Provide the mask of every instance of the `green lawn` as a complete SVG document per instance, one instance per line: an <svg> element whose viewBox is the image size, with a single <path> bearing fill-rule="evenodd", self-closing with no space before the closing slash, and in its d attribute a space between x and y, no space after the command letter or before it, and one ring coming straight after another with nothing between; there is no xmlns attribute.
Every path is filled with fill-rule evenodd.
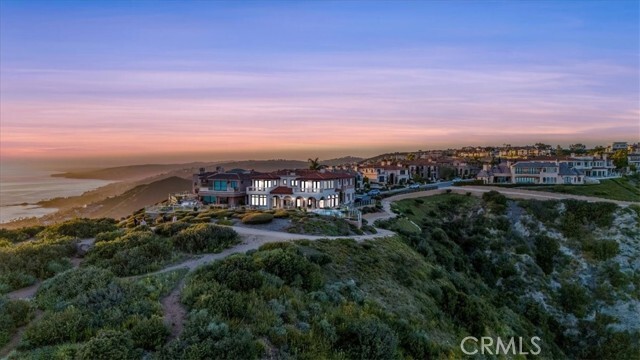
<svg viewBox="0 0 640 360"><path fill-rule="evenodd" d="M637 178L624 177L617 179L601 180L601 184L575 185L532 186L520 187L524 189L542 191L562 193L575 195L592 196L616 200L640 202L640 183Z"/></svg>

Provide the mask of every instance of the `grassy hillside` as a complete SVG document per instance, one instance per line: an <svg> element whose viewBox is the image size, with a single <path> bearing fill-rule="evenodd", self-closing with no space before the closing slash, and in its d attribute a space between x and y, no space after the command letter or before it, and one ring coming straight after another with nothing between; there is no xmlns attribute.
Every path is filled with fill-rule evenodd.
<svg viewBox="0 0 640 360"><path fill-rule="evenodd" d="M86 171L72 172L68 172L52 175L55 177L62 177L80 179L93 179L116 180L132 180L141 179L156 175L186 168L210 167L215 165L215 163L210 162L208 163L169 164L154 164L134 165L106 168Z"/></svg>
<svg viewBox="0 0 640 360"><path fill-rule="evenodd" d="M615 179L601 180L599 184L573 185L534 186L522 187L523 189L552 192L576 195L590 196L599 197L616 200L640 202L640 175L632 176Z"/></svg>
<svg viewBox="0 0 640 360"><path fill-rule="evenodd" d="M175 177L171 177L146 184L137 186L117 196L111 197L93 204L86 214L92 217L108 217L119 218L130 214L135 211L145 207L168 199L168 194L172 193L186 191L191 191L191 181L181 178Z"/></svg>
<svg viewBox="0 0 640 360"><path fill-rule="evenodd" d="M524 339L523 351L532 351L531 337L541 337L539 359L636 359L640 348L640 328L637 318L640 295L640 208L620 208L613 204L572 201L510 201L493 191L480 198L454 194L445 194L393 203L392 208L399 216L378 225L398 231L397 236L358 243L349 239L274 243L203 266L186 277L183 288L176 286L184 274L172 273L132 279L127 276L144 274L166 265L181 251L193 253L214 252L237 243L237 234L227 227L212 227L206 224L164 223L151 232L146 226L128 227L129 222L101 224L88 221L44 229L25 229L22 233L4 232L8 260L14 251L37 245L37 250L20 251L22 272L44 281L33 303L11 302L0 298L0 318L7 330L0 332L0 344L15 335L21 325L29 322L14 358L251 359L464 359L459 343L467 336ZM171 289L181 290L181 301L186 311L184 327L171 339L168 325L160 320L169 310L160 304ZM72 237L96 233L98 242L79 269L69 269L69 261L55 262L55 257L68 258L74 251L65 247ZM33 245L24 242L34 231L47 239ZM42 314L31 321L38 309ZM506 358L522 358L511 354Z"/></svg>

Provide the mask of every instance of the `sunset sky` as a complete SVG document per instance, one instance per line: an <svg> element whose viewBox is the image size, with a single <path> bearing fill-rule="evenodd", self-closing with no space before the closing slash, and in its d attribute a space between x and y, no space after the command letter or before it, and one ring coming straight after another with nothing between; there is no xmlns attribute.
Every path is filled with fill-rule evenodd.
<svg viewBox="0 0 640 360"><path fill-rule="evenodd" d="M470 145L547 143L564 145L576 142L600 145L614 140L636 142L640 139L639 7L637 1L405 2L380 1L323 2L265 1L230 3L210 1L0 1L0 157L5 161L28 159L85 163L90 160L106 163L170 162L200 160L330 157Z"/></svg>

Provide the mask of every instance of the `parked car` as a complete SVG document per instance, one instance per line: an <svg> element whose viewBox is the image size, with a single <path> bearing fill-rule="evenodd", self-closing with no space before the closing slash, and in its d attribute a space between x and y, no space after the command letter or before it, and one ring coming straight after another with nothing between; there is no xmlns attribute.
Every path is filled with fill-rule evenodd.
<svg viewBox="0 0 640 360"><path fill-rule="evenodd" d="M411 189L416 189L420 188L420 184L419 184L415 183L417 184L412 184L408 187Z"/></svg>
<svg viewBox="0 0 640 360"><path fill-rule="evenodd" d="M368 195L373 196L379 195L381 193L379 189L373 189L369 191Z"/></svg>

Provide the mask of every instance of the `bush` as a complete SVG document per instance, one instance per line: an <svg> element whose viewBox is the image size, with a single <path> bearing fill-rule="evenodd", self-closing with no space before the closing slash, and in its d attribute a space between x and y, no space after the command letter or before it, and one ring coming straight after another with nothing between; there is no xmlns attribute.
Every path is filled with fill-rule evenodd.
<svg viewBox="0 0 640 360"><path fill-rule="evenodd" d="M117 230L116 221L110 218L95 219L79 218L60 223L49 227L40 233L40 237L47 238L55 238L61 236L68 236L78 238L89 238L94 237L99 233Z"/></svg>
<svg viewBox="0 0 640 360"><path fill-rule="evenodd" d="M269 223L274 219L274 215L273 214L265 213L251 213L242 217L242 222L245 224L264 224Z"/></svg>
<svg viewBox="0 0 640 360"><path fill-rule="evenodd" d="M113 230L115 231L104 232L100 233L95 236L95 242L109 241L114 240L119 237L123 235L125 233L121 230Z"/></svg>
<svg viewBox="0 0 640 360"><path fill-rule="evenodd" d="M274 218L288 218L290 214L289 213L288 211L284 210L277 210L274 214Z"/></svg>
<svg viewBox="0 0 640 360"><path fill-rule="evenodd" d="M48 309L61 308L67 305L78 296L91 290L106 287L112 280L114 276L110 271L93 267L86 267L84 268L72 269L59 274L43 283L38 290L36 294L36 299L39 306Z"/></svg>
<svg viewBox="0 0 640 360"><path fill-rule="evenodd" d="M136 275L157 270L173 257L173 248L171 240L160 237L149 231L133 231L112 241L97 243L89 252L86 257L86 263L97 266L109 269L119 276L123 276Z"/></svg>
<svg viewBox="0 0 640 360"><path fill-rule="evenodd" d="M32 348L57 344L65 342L78 342L86 340L91 335L87 331L89 324L89 317L74 306L70 306L60 312L52 313L46 311L41 320L30 326L26 329L23 338L23 346L26 348Z"/></svg>
<svg viewBox="0 0 640 360"><path fill-rule="evenodd" d="M592 301L586 289L579 284L564 282L558 291L558 300L563 309L574 314L576 317L581 318L585 317L588 313L590 305Z"/></svg>
<svg viewBox="0 0 640 360"><path fill-rule="evenodd" d="M2 348L10 339L12 333L19 327L25 325L33 318L34 308L32 307L30 302L22 300L9 300L5 298L0 298L0 348Z"/></svg>
<svg viewBox="0 0 640 360"><path fill-rule="evenodd" d="M177 234L181 231L191 226L189 223L183 222L175 222L171 223L166 223L156 226L154 232L161 236L167 237L171 237Z"/></svg>
<svg viewBox="0 0 640 360"><path fill-rule="evenodd" d="M38 279L47 279L56 273L72 267L68 259L76 253L75 240L68 238L63 238L55 240L42 240L25 243L19 243L12 246L0 248L0 292L5 292L24 287L32 284Z"/></svg>
<svg viewBox="0 0 640 360"><path fill-rule="evenodd" d="M239 236L232 228L207 224L197 224L181 231L172 239L175 247L181 250L192 253L209 252L219 252L239 242Z"/></svg>
<svg viewBox="0 0 640 360"><path fill-rule="evenodd" d="M354 321L338 331L338 347L344 351L348 358L353 359L361 359L365 360L372 359L390 359L395 358L398 341L397 336L388 325L374 318L368 318Z"/></svg>
<svg viewBox="0 0 640 360"><path fill-rule="evenodd" d="M99 332L97 336L88 341L80 350L77 357L81 360L111 360L116 359L120 360L133 359L139 359L141 355L134 350L134 345L132 340L130 334L112 330L105 330Z"/></svg>
<svg viewBox="0 0 640 360"><path fill-rule="evenodd" d="M554 258L559 252L559 245L558 241L552 238L542 235L538 235L535 240L536 245L535 254L535 258L536 262L544 272L546 274L550 274L553 272Z"/></svg>
<svg viewBox="0 0 640 360"><path fill-rule="evenodd" d="M155 315L149 318L142 318L139 316L135 316L128 327L130 331L133 342L136 347L151 351L159 350L164 344L170 333L166 326L164 325L163 320L160 316L155 316Z"/></svg>

